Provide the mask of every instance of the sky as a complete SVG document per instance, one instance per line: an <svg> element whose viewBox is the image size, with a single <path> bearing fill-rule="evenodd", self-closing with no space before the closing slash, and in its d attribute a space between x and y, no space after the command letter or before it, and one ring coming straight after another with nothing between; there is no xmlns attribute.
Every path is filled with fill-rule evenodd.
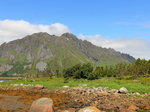
<svg viewBox="0 0 150 112"><path fill-rule="evenodd" d="M150 0L1 0L0 3L0 44L6 42L20 38L33 33L40 32L47 32L50 34L60 35L66 32L70 32L78 36L80 39L87 40L98 46L106 47L107 48L111 47L118 51L130 54L136 58L150 59L150 16L149 12L150 10L149 3L150 5Z"/></svg>

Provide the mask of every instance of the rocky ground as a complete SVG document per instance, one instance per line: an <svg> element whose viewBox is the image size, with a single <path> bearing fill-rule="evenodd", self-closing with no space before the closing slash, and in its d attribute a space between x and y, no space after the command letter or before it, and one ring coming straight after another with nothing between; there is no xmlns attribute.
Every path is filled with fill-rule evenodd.
<svg viewBox="0 0 150 112"><path fill-rule="evenodd" d="M100 88L88 87L78 87L70 88L66 87L60 88L55 88L49 87L51 88L45 88L39 85L35 87L16 86L14 87L0 87L0 112L28 112L33 101L34 101L39 98L45 97L53 99L55 112L62 112L65 110L69 110L65 112L77 112L79 109L90 106L96 107L103 112L135 112L139 111L144 112L149 112L150 108L150 94L145 94L133 93L135 94L128 93L123 87L123 90L109 90L106 88L98 87Z"/></svg>

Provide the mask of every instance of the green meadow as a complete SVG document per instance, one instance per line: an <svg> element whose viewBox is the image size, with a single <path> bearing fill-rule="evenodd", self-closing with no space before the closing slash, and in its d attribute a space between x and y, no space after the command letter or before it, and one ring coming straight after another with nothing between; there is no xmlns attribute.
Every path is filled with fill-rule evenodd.
<svg viewBox="0 0 150 112"><path fill-rule="evenodd" d="M75 87L83 86L92 87L108 87L108 89L118 89L122 87L123 87L127 88L130 93L136 92L143 93L150 93L150 77L146 77L138 78L133 80L125 79L108 78L103 78L95 80L78 79L71 79L66 82L65 83L64 78L51 78L45 77L47 78L40 78L30 79L14 80L7 81L1 82L0 83L1 86L8 86L14 84L29 84L33 85L33 86L37 84L41 84L45 86L46 87L60 87L64 86Z"/></svg>

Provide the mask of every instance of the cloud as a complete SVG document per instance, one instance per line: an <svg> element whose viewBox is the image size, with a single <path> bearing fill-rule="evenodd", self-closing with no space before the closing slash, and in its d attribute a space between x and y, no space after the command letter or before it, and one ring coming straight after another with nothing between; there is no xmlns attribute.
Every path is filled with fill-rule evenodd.
<svg viewBox="0 0 150 112"><path fill-rule="evenodd" d="M66 32L70 32L67 26L64 25L59 23L55 23L50 25L34 24L32 24L26 21L22 20L4 20L0 21L0 44L4 42L7 42L12 40L21 38L27 35L28 35L39 32L46 32L52 35L60 35Z"/></svg>
<svg viewBox="0 0 150 112"><path fill-rule="evenodd" d="M29 35L38 32L46 32L52 35L58 35L58 36L66 32L70 32L69 28L68 27L64 25L59 23L55 23L50 25L34 24L30 23L26 21L20 20L3 20L1 21L0 22L0 44L2 44L4 42L9 42L9 41L21 38L27 35ZM130 54L136 58L141 58L150 59L150 42L140 39L133 38L135 39L127 38L121 38L113 39L101 36L102 35L90 35L92 36L86 35L79 35L78 37L83 40L87 40L98 46L100 46L108 48L113 48L118 51ZM127 25L132 23L125 22L119 24L125 24ZM148 27L150 25L148 24L144 27Z"/></svg>
<svg viewBox="0 0 150 112"><path fill-rule="evenodd" d="M125 53L127 53L135 57L135 58L150 59L150 42L145 40L134 38L135 39L131 38L124 37L120 38L112 39L100 36L100 35L89 36L83 35L79 35L79 38L83 40L87 40L98 46L101 46L107 48L112 48L118 51Z"/></svg>

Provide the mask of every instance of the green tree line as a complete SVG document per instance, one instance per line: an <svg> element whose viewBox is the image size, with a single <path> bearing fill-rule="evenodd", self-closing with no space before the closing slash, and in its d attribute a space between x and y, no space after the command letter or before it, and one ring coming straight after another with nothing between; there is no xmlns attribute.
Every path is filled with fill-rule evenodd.
<svg viewBox="0 0 150 112"><path fill-rule="evenodd" d="M138 59L133 63L132 64L124 63L120 63L114 66L103 66L93 67L92 64L88 63L84 64L78 64L70 68L64 70L63 73L63 77L66 79L70 78L81 79L81 78L91 80L98 79L102 77L122 77L129 76L133 78L141 77L145 76L149 77L150 75L150 60Z"/></svg>

